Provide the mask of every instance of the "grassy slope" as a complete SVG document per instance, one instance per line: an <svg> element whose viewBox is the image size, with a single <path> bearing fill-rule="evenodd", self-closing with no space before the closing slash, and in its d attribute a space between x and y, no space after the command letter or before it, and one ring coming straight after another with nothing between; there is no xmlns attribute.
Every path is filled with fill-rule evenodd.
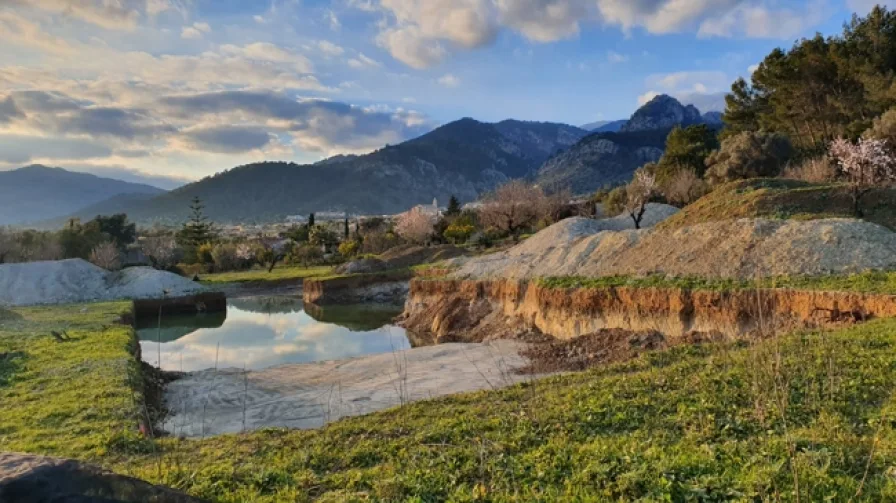
<svg viewBox="0 0 896 503"><path fill-rule="evenodd" d="M685 346L645 355L631 362L499 390L455 396L341 421L319 431L273 430L190 441L167 439L157 444L165 451L160 459L152 442L140 440L134 432L141 400L136 361L128 356L133 340L129 328L113 322L128 306L120 303L56 308L26 308L3 311L0 332L0 353L16 352L0 361L0 449L62 455L97 461L121 471L220 501L283 501L360 499L429 501L452 500L693 500L793 499L798 484L801 501L847 501L861 490L858 501L896 500L896 479L890 475L896 460L896 403L893 399L896 365L896 320L881 320L829 333L799 334L754 345ZM46 332L64 325L74 341L57 343Z"/></svg>
<svg viewBox="0 0 896 503"><path fill-rule="evenodd" d="M686 346L642 356L631 362L494 391L455 396L341 421L319 431L273 430L194 441L165 440L161 473L155 456L136 457L117 466L121 470L219 501L388 500L434 501L511 500L663 501L794 500L797 485L801 501L845 501L862 492L855 500L876 501L896 499L896 479L889 474L896 460L896 406L892 395L896 374L896 320L881 320L831 333L796 335L755 345Z"/></svg>
<svg viewBox="0 0 896 503"><path fill-rule="evenodd" d="M210 284L279 281L294 279L303 279L308 277L325 276L332 273L333 268L329 266L301 267L300 266L278 266L270 273L265 269L260 268L244 271L222 273L201 275L201 282Z"/></svg>
<svg viewBox="0 0 896 503"><path fill-rule="evenodd" d="M843 185L815 185L793 180L777 179L755 179L729 183L718 188L660 224L659 228L677 228L704 222L738 218L812 219L845 217L853 219L852 203L848 188ZM867 220L896 230L896 190L873 191L862 200Z"/></svg>
<svg viewBox="0 0 896 503"><path fill-rule="evenodd" d="M540 279L540 283L545 286L556 288L597 288L620 287L655 288L677 288L695 290L733 290L759 288L784 288L806 290L833 291L843 291L867 293L896 294L896 272L871 271L864 273L838 276L798 277L779 277L757 280L709 279L694 277L685 277L681 278L661 276L634 277L620 276L591 278L583 277L557 277Z"/></svg>
<svg viewBox="0 0 896 503"><path fill-rule="evenodd" d="M19 308L0 311L0 356L0 381L0 451L22 451L90 459L99 458L117 451L141 448L137 428L143 401L138 361L132 356L136 343L131 326L115 323L123 314L132 312L130 303L102 303L82 306ZM71 340L59 343L51 336L50 331L66 329Z"/></svg>

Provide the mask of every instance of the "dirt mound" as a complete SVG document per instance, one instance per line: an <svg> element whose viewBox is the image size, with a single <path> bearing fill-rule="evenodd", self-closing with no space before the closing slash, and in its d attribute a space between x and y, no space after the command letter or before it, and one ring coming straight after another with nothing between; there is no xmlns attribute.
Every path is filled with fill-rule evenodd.
<svg viewBox="0 0 896 503"><path fill-rule="evenodd" d="M405 245L388 250L377 258L366 258L350 262L337 268L336 272L340 274L348 274L369 273L397 269L403 269L414 266L464 256L468 253L465 249L451 245L429 246Z"/></svg>
<svg viewBox="0 0 896 503"><path fill-rule="evenodd" d="M140 480L115 474L94 466L88 465L77 461L23 454L0 453L0 501L12 503L63 502L75 502L84 503L95 502L134 501L164 503L189 503L202 501L170 489L150 484Z"/></svg>
<svg viewBox="0 0 896 503"><path fill-rule="evenodd" d="M204 290L202 286L174 274L145 267L131 268L112 273L80 259L38 262L0 265L0 305L22 306L31 305L74 303L106 300L148 298L174 297L194 294Z"/></svg>
<svg viewBox="0 0 896 503"><path fill-rule="evenodd" d="M896 268L896 234L879 225L851 219L832 219L808 221L794 221L747 219L712 222L676 229L655 228L650 230L588 233L597 227L577 219L568 219L549 227L513 249L492 255L454 261L456 278L508 278L517 279L562 276L597 277L619 275L643 276L652 274L745 279L774 276L839 274Z"/></svg>

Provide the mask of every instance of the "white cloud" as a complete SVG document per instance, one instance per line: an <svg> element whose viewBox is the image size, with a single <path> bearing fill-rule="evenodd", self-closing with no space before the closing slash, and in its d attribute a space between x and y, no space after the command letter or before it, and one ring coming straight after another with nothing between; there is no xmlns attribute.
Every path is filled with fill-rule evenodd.
<svg viewBox="0 0 896 503"><path fill-rule="evenodd" d="M649 91L639 96L638 97L638 105L643 106L661 93L654 91Z"/></svg>
<svg viewBox="0 0 896 503"><path fill-rule="evenodd" d="M211 32L211 28L209 24L204 22L197 22L192 25L183 27L181 34L181 38L186 39L199 39L203 37L203 34Z"/></svg>
<svg viewBox="0 0 896 503"><path fill-rule="evenodd" d="M747 70L751 76L759 68L759 64L756 64L749 66Z"/></svg>
<svg viewBox="0 0 896 503"><path fill-rule="evenodd" d="M339 31L342 25L338 17L334 11L328 10L326 14L325 18L328 22L331 30L334 31Z"/></svg>
<svg viewBox="0 0 896 503"><path fill-rule="evenodd" d="M615 64L622 63L629 61L629 57L626 55L610 50L607 54L607 60L611 63Z"/></svg>
<svg viewBox="0 0 896 503"><path fill-rule="evenodd" d="M644 83L649 90L638 97L638 104L643 105L656 96L662 94L666 94L676 98L684 104L694 104L701 112L712 111L720 111L724 109L724 97L732 82L725 72L718 71L684 71L665 74L655 74L648 77Z"/></svg>
<svg viewBox="0 0 896 503"><path fill-rule="evenodd" d="M317 45L319 50L326 56L331 57L341 56L345 51L341 46L337 45L325 40L320 40Z"/></svg>
<svg viewBox="0 0 896 503"><path fill-rule="evenodd" d="M258 42L243 46L236 46L231 44L227 44L220 47L221 54L238 57L256 61L288 64L294 67L297 72L304 73L312 73L314 70L313 65L309 59L302 55L273 44L264 42Z"/></svg>
<svg viewBox="0 0 896 503"><path fill-rule="evenodd" d="M444 46L440 41L423 36L419 29L415 27L407 27L403 28L388 30L381 32L377 39L378 44L389 51L394 58L413 68L422 69L441 63L448 53Z"/></svg>
<svg viewBox="0 0 896 503"><path fill-rule="evenodd" d="M450 73L444 75L437 80L439 84L445 87L452 88L456 88L461 84L461 80L456 76Z"/></svg>
<svg viewBox="0 0 896 503"><path fill-rule="evenodd" d="M160 12L164 4L159 1L133 0L6 0L2 3L13 6L24 6L75 19L107 29L120 30L130 30L136 27L139 18L142 10L154 15Z"/></svg>
<svg viewBox="0 0 896 503"><path fill-rule="evenodd" d="M8 44L35 48L45 52L56 54L65 54L73 52L72 46L65 41L49 34L36 24L10 11L0 11L0 39Z"/></svg>
<svg viewBox="0 0 896 503"><path fill-rule="evenodd" d="M761 4L742 4L720 15L704 20L699 27L698 35L702 37L730 37L738 35L754 38L788 39L796 37L808 28L821 22L828 6L825 0L809 2L804 12L785 8L779 9L773 9Z"/></svg>
<svg viewBox="0 0 896 503"><path fill-rule="evenodd" d="M369 57L362 53L359 53L357 58L352 58L347 61L347 64L351 67L356 69L371 68L376 68L381 66L381 63Z"/></svg>
<svg viewBox="0 0 896 503"><path fill-rule="evenodd" d="M267 22L265 18L263 16L259 15L254 15L253 18L254 21L259 24L264 24Z"/></svg>
<svg viewBox="0 0 896 503"><path fill-rule="evenodd" d="M786 8L778 8L774 0L381 0L381 10L388 16L379 23L380 31L377 40L394 58L414 68L427 68L438 64L455 51L478 48L492 43L501 29L511 30L532 41L544 43L577 36L585 23L601 22L610 26L617 26L628 32L638 27L652 34L692 32L704 37L738 35L753 38L788 38L800 33L823 20L827 0L813 0L804 12ZM365 9L375 8L371 3L353 2Z"/></svg>
<svg viewBox="0 0 896 503"><path fill-rule="evenodd" d="M591 20L594 16L589 11L591 7L591 2L584 0L496 0L498 16L503 25L507 26L521 33L528 39L539 42L550 42L578 35L580 30L580 22Z"/></svg>
<svg viewBox="0 0 896 503"><path fill-rule="evenodd" d="M486 45L494 39L497 29L489 0L381 0L382 7L391 14L394 22L390 26L383 29L377 39L378 43L391 53L393 57L414 68L425 68L441 62L448 54L448 47L454 47L470 49Z"/></svg>

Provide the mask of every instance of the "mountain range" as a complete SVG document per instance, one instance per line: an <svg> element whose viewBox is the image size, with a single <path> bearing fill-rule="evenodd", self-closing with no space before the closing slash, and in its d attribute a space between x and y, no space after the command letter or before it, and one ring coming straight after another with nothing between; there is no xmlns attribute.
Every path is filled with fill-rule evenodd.
<svg viewBox="0 0 896 503"><path fill-rule="evenodd" d="M205 203L207 213L215 222L263 222L283 220L284 216L324 211L335 211L362 214L392 214L435 199L445 203L452 194L462 201L474 201L479 195L511 179L529 179L550 188L570 188L576 193L587 193L603 186L624 182L644 163L657 160L662 154L666 135L673 126L715 122L720 119L714 114L701 115L694 106L685 106L669 96L657 96L626 120L596 125L596 132L565 124L511 120L488 124L467 118L448 123L422 136L363 155L341 155L308 166L287 162L263 162L233 168L168 192L145 186L140 191L128 184L112 187L104 179L45 168L25 168L4 174L11 177L42 173L47 180L19 193L20 181L0 182L0 186L29 201L30 205L5 204L0 213L8 223L43 221L57 225L71 217L87 219L99 214L124 212L139 223L179 224L186 219L191 199L198 197ZM58 183L48 180L67 176L60 173L90 177L98 187L79 198L56 196ZM50 205L40 202L59 198L60 202Z"/></svg>
<svg viewBox="0 0 896 503"><path fill-rule="evenodd" d="M130 206L131 200L162 195L164 190L148 185L125 182L84 173L67 171L59 168L51 168L39 165L33 165L10 171L0 171L0 225L15 225L63 216L116 196L126 207Z"/></svg>

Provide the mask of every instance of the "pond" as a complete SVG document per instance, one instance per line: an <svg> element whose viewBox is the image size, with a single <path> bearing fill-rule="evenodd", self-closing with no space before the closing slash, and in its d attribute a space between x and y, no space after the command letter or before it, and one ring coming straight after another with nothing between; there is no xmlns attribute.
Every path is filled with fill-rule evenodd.
<svg viewBox="0 0 896 503"><path fill-rule="evenodd" d="M401 307L388 305L326 306L303 305L302 300L289 297L254 297L229 299L226 313L209 313L194 315L163 315L160 324L157 319L138 319L137 328L144 362L157 367L161 358L161 369L176 371L193 371L211 368L242 368L256 370L289 363L303 363L341 359L408 349L410 345L404 329L393 325L391 320L401 312Z"/></svg>

